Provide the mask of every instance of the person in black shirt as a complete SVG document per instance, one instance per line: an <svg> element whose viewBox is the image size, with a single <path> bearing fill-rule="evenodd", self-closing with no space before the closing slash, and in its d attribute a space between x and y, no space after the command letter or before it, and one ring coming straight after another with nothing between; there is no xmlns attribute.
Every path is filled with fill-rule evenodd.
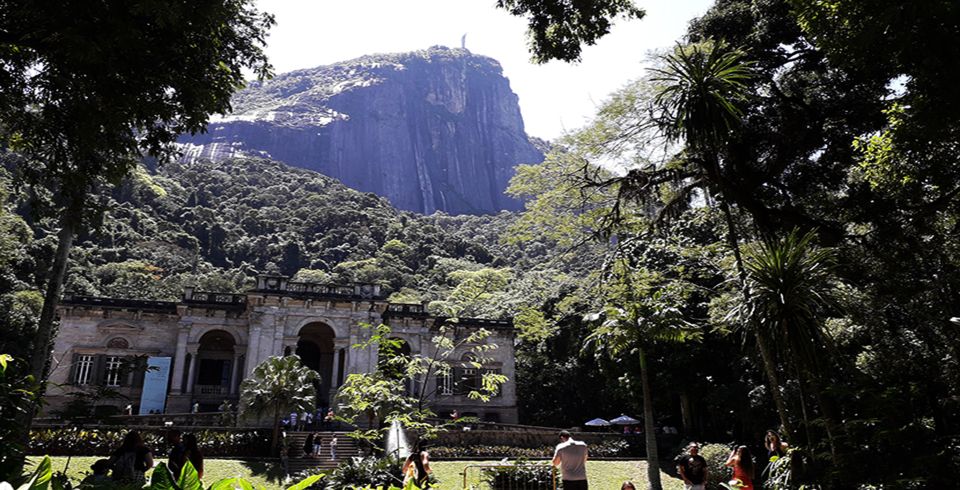
<svg viewBox="0 0 960 490"><path fill-rule="evenodd" d="M705 484L707 480L708 473L706 460L698 454L700 445L695 442L691 442L687 447L687 454L681 457L677 463L677 470L684 482L686 490L705 490Z"/></svg>
<svg viewBox="0 0 960 490"><path fill-rule="evenodd" d="M177 481L186 460L186 451L181 439L181 432L178 430L169 430L166 435L166 440L170 449L167 466L173 477L174 481Z"/></svg>

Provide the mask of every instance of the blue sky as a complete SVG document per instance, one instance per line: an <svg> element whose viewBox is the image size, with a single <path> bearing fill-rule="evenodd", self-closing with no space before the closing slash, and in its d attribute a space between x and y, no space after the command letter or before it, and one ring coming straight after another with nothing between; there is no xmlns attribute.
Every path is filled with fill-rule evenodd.
<svg viewBox="0 0 960 490"><path fill-rule="evenodd" d="M636 4L647 10L647 16L640 21L619 22L610 34L595 45L585 49L582 62L578 64L555 62L540 66L530 63L526 43L524 21L494 7L495 0L258 0L259 8L275 14L277 22L268 39L267 53L278 72L322 65L373 53L410 51L436 45L459 46L462 34L467 33L466 45L472 52L492 57L500 61L514 91L518 94L528 133L549 140L584 125L608 94L643 74L644 63L651 51L671 46L684 32L690 19L703 13L711 4L711 0L637 0Z"/></svg>

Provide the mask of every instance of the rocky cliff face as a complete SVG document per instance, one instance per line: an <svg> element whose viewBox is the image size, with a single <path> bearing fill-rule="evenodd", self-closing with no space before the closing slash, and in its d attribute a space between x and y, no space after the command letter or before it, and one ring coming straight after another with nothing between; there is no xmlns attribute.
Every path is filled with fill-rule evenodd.
<svg viewBox="0 0 960 490"><path fill-rule="evenodd" d="M268 157L334 177L353 188L386 196L396 207L428 214L440 210L453 214L481 214L521 208L521 203L503 194L517 164L542 162L543 154L532 145L526 135L516 98L497 61L460 49L436 48L412 53L368 56L337 64L283 74L265 83L255 83L235 96L233 114L212 121L207 134L183 138L186 160L205 159L218 160L243 154Z"/></svg>

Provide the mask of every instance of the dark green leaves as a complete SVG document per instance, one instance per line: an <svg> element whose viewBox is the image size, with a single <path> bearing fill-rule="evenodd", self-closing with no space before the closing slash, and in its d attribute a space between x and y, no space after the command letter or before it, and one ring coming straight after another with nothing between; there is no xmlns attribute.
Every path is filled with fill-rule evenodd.
<svg viewBox="0 0 960 490"><path fill-rule="evenodd" d="M497 7L507 10L513 15L527 17L529 42L533 60L538 63L544 63L551 60L572 61L579 61L583 45L594 45L599 38L609 33L615 18L639 19L646 15L644 11L634 5L632 0L605 0L583 1L543 0L498 0Z"/></svg>
<svg viewBox="0 0 960 490"><path fill-rule="evenodd" d="M675 140L685 140L687 144L702 151L719 143L729 131L738 125L743 112L737 103L745 97L747 81L751 78L749 64L744 61L742 53L721 42L678 46L672 53L659 58L665 66L651 70L655 73L652 81L661 85L655 101L663 112L660 127L669 138Z"/></svg>

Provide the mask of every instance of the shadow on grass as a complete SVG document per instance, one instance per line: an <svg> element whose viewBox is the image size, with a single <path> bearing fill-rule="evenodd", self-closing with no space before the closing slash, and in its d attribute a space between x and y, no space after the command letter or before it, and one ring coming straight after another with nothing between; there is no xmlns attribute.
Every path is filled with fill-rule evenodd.
<svg viewBox="0 0 960 490"><path fill-rule="evenodd" d="M277 459L277 461L242 461L242 465L250 471L251 475L256 476L272 483L281 484L284 482L284 475L281 470L280 463Z"/></svg>

